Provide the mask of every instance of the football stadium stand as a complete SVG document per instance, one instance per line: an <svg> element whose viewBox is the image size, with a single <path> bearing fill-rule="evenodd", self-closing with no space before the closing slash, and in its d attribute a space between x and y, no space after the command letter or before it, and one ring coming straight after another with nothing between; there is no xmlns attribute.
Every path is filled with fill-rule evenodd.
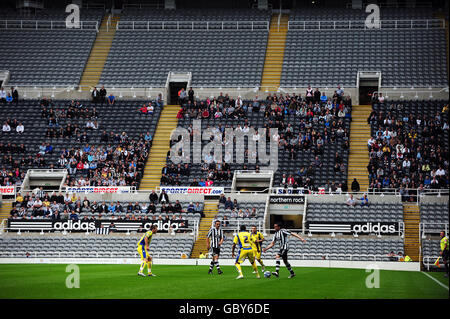
<svg viewBox="0 0 450 319"><path fill-rule="evenodd" d="M30 257L48 262L47 258L85 258L137 262L136 242L154 222L161 226L149 249L154 258L171 259L174 265L186 257L198 265L199 253L206 252L206 236L214 220L219 220L226 236L220 255L231 264L231 241L241 225L256 226L270 243L276 222L308 239L305 244L291 237L289 256L296 262L349 261L352 268L378 261L392 268L401 253L410 256L417 267L431 268L439 255L438 235L441 230L448 234L449 141L448 96L448 26L434 8L381 8L381 29L367 29L365 9L344 8L344 3L338 8L230 9L181 7L169 10L139 7L81 9L81 29L68 29L63 8L32 11L6 9L0 12L0 119L3 125L0 134L0 258L3 263ZM226 153L229 142L222 133L226 130L266 129L262 134L247 136L245 162L238 164L236 151ZM171 140L171 131L177 127L187 129L191 151L189 162L172 163L169 149L181 140ZM277 146L277 167L269 170L256 154L248 150L251 141L266 145L267 153L273 140ZM201 151L215 138L222 144L222 162ZM51 189L47 181L60 170L67 175L59 190ZM41 185L29 184L31 169L44 171ZM204 140L194 144L195 120L200 120ZM11 86L17 88L19 98L9 95ZM106 96L92 89L106 87ZM263 256L272 259L274 249ZM201 163L193 162L200 153Z"/></svg>
<svg viewBox="0 0 450 319"><path fill-rule="evenodd" d="M0 257L6 258L17 257L26 258L28 252L30 257L41 258L62 258L66 257L79 258L122 258L139 257L138 253L136 249L139 236L112 236L93 235L93 237L70 236L70 237L59 236L39 237L32 236L24 237L0 237ZM182 258L182 255L189 256L191 250L193 245L193 237L184 236L170 237L168 236L160 237L153 238L149 251L155 258Z"/></svg>
<svg viewBox="0 0 450 319"><path fill-rule="evenodd" d="M68 183L75 182L81 177L90 177L92 186L96 182L99 186L105 183L113 185L100 176L100 171L108 172L112 160L120 158L124 163L114 162L117 174L119 170L123 173L130 172L129 168L122 165L133 164L133 172L137 171L137 175L127 181L127 185L138 186L150 149L151 143L158 121L161 109L152 102L154 109L153 113L144 114L139 110L143 105L147 105L149 101L132 100L134 101L118 100L112 105L105 103L96 103L89 101L53 100L45 98L41 100L20 100L19 104L9 103L2 106L0 112L3 121L11 130L2 132L0 136L0 145L3 170L14 173L10 178L9 183L20 185L27 170L33 168L67 168L71 176ZM120 148L126 146L130 154L123 155ZM88 163L88 169L76 166L80 163ZM2 177L2 185L9 184L3 179L10 175L5 173ZM17 128L21 122L24 128L22 133L18 132ZM115 179L118 183L119 176Z"/></svg>

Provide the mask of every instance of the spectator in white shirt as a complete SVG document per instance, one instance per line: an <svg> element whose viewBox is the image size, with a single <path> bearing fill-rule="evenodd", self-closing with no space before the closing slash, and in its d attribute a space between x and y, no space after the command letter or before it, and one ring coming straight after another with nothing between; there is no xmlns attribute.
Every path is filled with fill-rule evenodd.
<svg viewBox="0 0 450 319"><path fill-rule="evenodd" d="M2 129L3 132L10 132L11 130L11 129L8 123L6 122L5 122Z"/></svg>
<svg viewBox="0 0 450 319"><path fill-rule="evenodd" d="M356 201L354 199L352 194L351 193L346 202L346 204L349 206L354 206L356 205Z"/></svg>
<svg viewBox="0 0 450 319"><path fill-rule="evenodd" d="M441 165L437 171L436 170L435 176L445 176L445 171L442 167Z"/></svg>
<svg viewBox="0 0 450 319"><path fill-rule="evenodd" d="M24 127L22 123L18 123L20 124L16 127L16 132L20 134L22 134L24 131Z"/></svg>

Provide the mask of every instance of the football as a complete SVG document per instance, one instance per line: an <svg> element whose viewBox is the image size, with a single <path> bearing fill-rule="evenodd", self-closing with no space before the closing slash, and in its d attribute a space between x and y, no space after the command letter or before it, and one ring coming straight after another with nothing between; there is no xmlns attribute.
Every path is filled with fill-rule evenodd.
<svg viewBox="0 0 450 319"><path fill-rule="evenodd" d="M265 271L264 273L264 277L269 278L271 277L271 272L269 271Z"/></svg>

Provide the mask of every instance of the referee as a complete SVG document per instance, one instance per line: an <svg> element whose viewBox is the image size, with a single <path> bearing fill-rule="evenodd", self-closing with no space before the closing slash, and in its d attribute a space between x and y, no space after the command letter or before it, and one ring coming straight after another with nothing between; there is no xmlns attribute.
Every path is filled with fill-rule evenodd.
<svg viewBox="0 0 450 319"><path fill-rule="evenodd" d="M440 235L440 239L441 237L440 244L440 250L441 248L440 254L444 263L446 271L445 277L448 277L449 273L449 242L448 237L445 236L445 232L441 230Z"/></svg>
<svg viewBox="0 0 450 319"><path fill-rule="evenodd" d="M289 248L288 238L291 235L298 238L303 242L307 241L301 237L297 234L285 229L282 229L280 224L274 224L275 233L271 243L267 247L262 250L265 252L269 249L274 246L275 242L279 242L279 251L276 255L276 271L271 273L275 276L279 278L280 258L282 258L285 265L290 274L289 278L294 278L295 274L291 267L291 266L287 259L287 256Z"/></svg>
<svg viewBox="0 0 450 319"><path fill-rule="evenodd" d="M208 252L212 247L212 259L208 273L211 274L215 264L219 275L223 273L220 268L218 259L220 255L220 248L224 240L223 230L220 228L221 222L218 220L216 220L213 227L209 231L206 238L207 244L207 248Z"/></svg>

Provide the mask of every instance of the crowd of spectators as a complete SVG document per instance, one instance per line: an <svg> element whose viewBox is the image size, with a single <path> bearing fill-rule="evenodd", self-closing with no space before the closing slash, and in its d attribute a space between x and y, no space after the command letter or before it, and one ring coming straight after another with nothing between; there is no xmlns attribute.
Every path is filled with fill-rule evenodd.
<svg viewBox="0 0 450 319"><path fill-rule="evenodd" d="M145 165L150 149L151 143L145 140L142 133L140 139L130 139L124 131L119 137L112 140L106 139L105 144L96 146L88 144L88 143L81 147L68 149L64 148L59 152L60 156L54 168L67 168L69 175L67 181L68 186L138 186L141 178L142 178ZM116 137L117 135L109 134Z"/></svg>
<svg viewBox="0 0 450 319"><path fill-rule="evenodd" d="M203 100L195 99L193 90L179 92L179 99L181 107L177 115L178 119L183 120L220 118L231 119L239 119L243 122L234 126L218 124L216 128L206 127L214 130L209 141L222 137L221 144L225 146L232 141L226 139L225 130L230 127L247 133L251 129L258 131L248 120L249 112L264 112L264 136L256 132L252 137L254 141L264 141L269 142L271 138L278 142L279 150L288 154L290 159L295 160L300 152L309 152L315 155L314 160L299 167L295 175L282 175L281 185L287 187L307 187L314 188L314 175L316 171L321 169L324 164L321 158L324 152L324 148L330 143L342 143L343 150L348 150L350 146L349 142L350 134L345 125L345 119L351 118L351 98L345 95L343 90L339 86L332 96L328 97L324 92L308 90L305 95L300 94L268 94L265 100L256 96L254 100L242 100L239 96L235 99L221 92L218 97L214 97ZM205 154L201 164L202 174L192 182L191 186L213 185L215 181L230 181L232 177L231 166L227 163L232 155L225 152L223 159L216 160L212 154ZM183 176L188 176L190 165L183 167L171 165L163 169L161 181L162 185L181 185ZM340 154L336 153L333 165L334 173L342 175L346 173L346 166ZM246 160L253 157L257 158L257 152L250 153L246 149L245 156ZM297 123L293 125L284 120L289 116L298 119ZM336 185L331 181L325 186L330 188L347 187L344 185ZM194 130L191 123L187 128L193 141ZM177 141L171 141L170 146L180 141L182 137ZM278 134L273 133L273 128L278 128ZM166 161L170 163L169 153ZM183 154L181 149L179 155Z"/></svg>
<svg viewBox="0 0 450 319"><path fill-rule="evenodd" d="M143 220L147 219L160 221L177 220L182 220L186 219L184 214L189 213L197 213L203 216L203 208L199 202L195 203L190 202L185 210L177 199L174 203L159 200L142 202L100 202L88 200L86 196L83 199L75 193L51 193L45 192L41 189L35 192L24 195L18 194L10 212L10 218L19 219L40 219L63 220L72 220L76 221L80 219L85 220Z"/></svg>
<svg viewBox="0 0 450 319"><path fill-rule="evenodd" d="M432 114L423 113L417 116L407 111L401 103L384 102L388 105L386 111L373 110L367 120L372 128L372 135L367 144L368 148L370 161L367 167L369 175L370 189L380 191L384 189L399 189L404 197L409 195L408 189L437 189L448 188L449 166L449 153L445 146L445 141L448 137L449 124L448 119L448 105L442 107L442 111Z"/></svg>
<svg viewBox="0 0 450 319"><path fill-rule="evenodd" d="M65 106L57 105L50 99L44 97L41 101L41 118L45 119L47 125L46 138L74 138L79 142L89 142L89 136L86 132L93 130L98 130L99 126L98 119L100 115L99 114L95 107L90 108L82 103L81 102L72 100L69 104ZM86 120L86 125L80 127L77 123L70 123L71 120Z"/></svg>

